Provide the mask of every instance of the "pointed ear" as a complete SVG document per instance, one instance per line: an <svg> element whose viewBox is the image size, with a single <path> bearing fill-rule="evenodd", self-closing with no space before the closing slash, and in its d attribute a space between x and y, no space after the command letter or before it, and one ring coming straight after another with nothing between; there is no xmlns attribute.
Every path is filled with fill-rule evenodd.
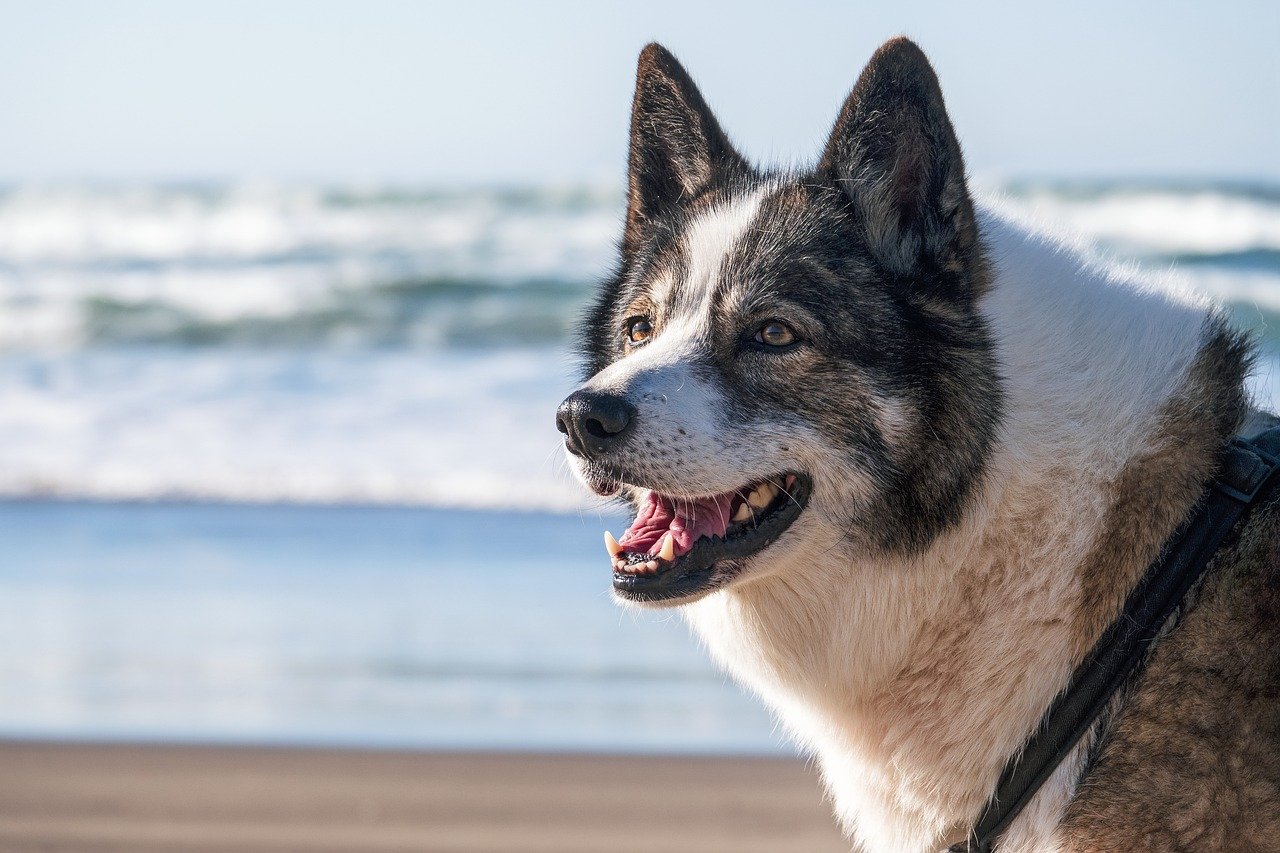
<svg viewBox="0 0 1280 853"><path fill-rule="evenodd" d="M747 171L746 163L732 146L688 74L671 53L657 43L651 43L640 53L632 112L628 178L629 190L624 250L635 250L644 226L665 209L697 195L717 177Z"/></svg>
<svg viewBox="0 0 1280 853"><path fill-rule="evenodd" d="M972 203L967 189L960 146L946 112L937 77L921 48L901 36L884 44L872 57L843 107L822 156L819 169L844 191L864 229L868 245L877 258L896 274L918 272L925 263L956 273L977 262L978 238Z"/></svg>

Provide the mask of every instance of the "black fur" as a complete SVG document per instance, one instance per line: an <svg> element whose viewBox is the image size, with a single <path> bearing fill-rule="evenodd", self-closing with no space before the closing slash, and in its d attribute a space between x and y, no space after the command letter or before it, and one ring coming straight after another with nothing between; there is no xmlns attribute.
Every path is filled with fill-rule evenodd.
<svg viewBox="0 0 1280 853"><path fill-rule="evenodd" d="M643 232L667 210L695 198L714 183L749 173L749 167L727 138L693 82L679 62L662 46L651 42L640 54L633 102L628 177L628 207L623 251L636 252L643 239Z"/></svg>
<svg viewBox="0 0 1280 853"><path fill-rule="evenodd" d="M723 266L714 299L713 341L700 354L697 369L724 388L732 410L721 414L726 429L753 422L808 423L849 455L877 486L874 498L848 501L846 518L849 540L882 549L917 551L960 517L982 471L1001 418L1001 388L988 330L975 305L987 276L961 156L932 68L914 43L899 38L877 52L844 106L817 168L787 176L755 170L733 149L688 76L669 53L653 44L640 57L632 130L627 221L618 272L602 289L588 319L582 346L589 377L625 354L623 323L640 305L653 315L660 335L665 306L645 303L654 280L662 273L679 282L684 263L681 236L692 216L765 185L770 189L747 236ZM760 351L748 338L755 322L774 315L798 325L805 345L790 352ZM883 400L895 400L906 417L898 429L883 432L877 406ZM674 289L673 304L690 299L686 282Z"/></svg>

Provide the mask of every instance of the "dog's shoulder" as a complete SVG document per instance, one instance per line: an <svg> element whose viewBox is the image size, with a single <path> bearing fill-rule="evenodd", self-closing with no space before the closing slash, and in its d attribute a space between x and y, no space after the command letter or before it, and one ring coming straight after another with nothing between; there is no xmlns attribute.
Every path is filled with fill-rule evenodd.
<svg viewBox="0 0 1280 853"><path fill-rule="evenodd" d="M1062 829L1063 849L1075 853L1102 851L1275 851L1280 841L1280 704L1280 497L1257 509L1235 539L1215 559L1195 604L1157 649L1069 809Z"/></svg>

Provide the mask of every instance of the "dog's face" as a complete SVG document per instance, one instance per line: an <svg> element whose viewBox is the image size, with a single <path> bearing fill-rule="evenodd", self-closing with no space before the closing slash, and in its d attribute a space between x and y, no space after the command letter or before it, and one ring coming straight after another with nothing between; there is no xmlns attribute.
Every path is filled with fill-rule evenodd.
<svg viewBox="0 0 1280 853"><path fill-rule="evenodd" d="M797 568L788 555L837 550L844 556L887 550L918 551L961 515L983 468L999 417L1000 395L988 334L974 304L984 283L983 260L959 149L929 63L912 43L896 40L877 52L842 111L817 169L802 175L763 174L750 167L732 147L686 73L664 49L652 44L641 56L633 111L627 219L618 274L602 290L584 335L590 378L561 405L556 419L577 472L594 492L631 499L638 517L618 541L606 536L618 597L641 603L684 604L731 583Z"/></svg>

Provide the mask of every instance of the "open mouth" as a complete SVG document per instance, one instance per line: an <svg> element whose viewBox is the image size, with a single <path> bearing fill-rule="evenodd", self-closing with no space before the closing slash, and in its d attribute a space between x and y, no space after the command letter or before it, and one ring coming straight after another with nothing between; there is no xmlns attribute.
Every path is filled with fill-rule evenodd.
<svg viewBox="0 0 1280 853"><path fill-rule="evenodd" d="M802 512L811 494L811 480L802 473L785 473L761 479L733 491L709 497L683 498L649 492L641 503L637 518L619 540L606 531L605 543L614 567L613 586L620 597L639 602L658 602L685 598L711 591L732 579L741 569L741 561L763 550L775 541Z"/></svg>

